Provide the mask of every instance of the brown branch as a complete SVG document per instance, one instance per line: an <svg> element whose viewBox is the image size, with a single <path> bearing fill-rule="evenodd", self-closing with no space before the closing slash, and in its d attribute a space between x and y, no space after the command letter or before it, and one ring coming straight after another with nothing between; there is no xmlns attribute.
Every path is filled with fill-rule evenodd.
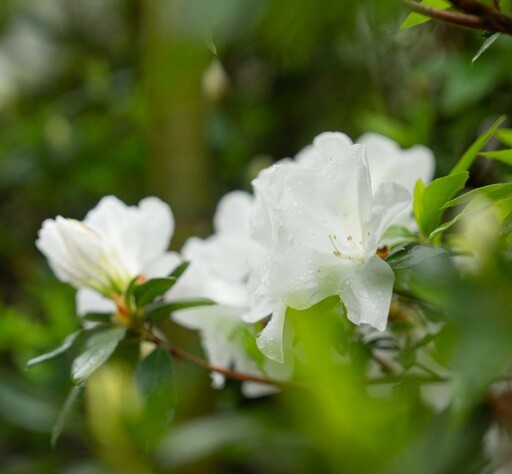
<svg viewBox="0 0 512 474"><path fill-rule="evenodd" d="M252 382L280 386L278 387L292 386L297 387L301 385L296 382L284 381L280 381L265 377L251 374L243 373L230 369L209 364L207 361L176 347L169 346L165 341L150 333L144 334L145 339L156 344L157 346L167 347L172 355L178 358L192 363L210 372L214 372L219 373L229 378L244 382Z"/></svg>
<svg viewBox="0 0 512 474"><path fill-rule="evenodd" d="M401 0L404 5L409 9L419 14L445 22L458 27L486 31L499 32L512 35L512 18L504 14L497 8L490 7L475 0L449 0L452 5L464 13L446 10L442 10L437 8L426 6L414 0Z"/></svg>
<svg viewBox="0 0 512 474"><path fill-rule="evenodd" d="M473 15L468 15L450 11L437 9L437 8L426 6L413 0L401 0L406 7L412 11L428 17L441 20L445 22L459 27L471 29L486 30L488 25L483 22L481 18Z"/></svg>
<svg viewBox="0 0 512 474"><path fill-rule="evenodd" d="M451 4L460 10L471 15L477 16L485 22L489 31L501 32L503 33L512 34L512 18L502 13L499 8L488 6L477 0L449 0Z"/></svg>
<svg viewBox="0 0 512 474"><path fill-rule="evenodd" d="M494 8L489 7L477 0L448 0L453 6L462 11L468 14L476 15L480 17L489 13L489 11L494 11Z"/></svg>
<svg viewBox="0 0 512 474"><path fill-rule="evenodd" d="M232 379L244 382L253 382L273 385L284 388L285 387L304 388L306 385L299 382L285 381L280 381L265 377L244 373L221 367L212 365L200 358L180 349L170 346L163 340L151 333L144 333L144 339L159 346L167 347L172 355L178 358L192 363L210 372L216 372ZM425 384L434 383L445 383L450 381L450 378L442 377L432 372L429 376L412 376L405 374L394 374L391 366L385 361L374 354L372 354L375 361L380 364L384 371L390 371L390 373L384 377L367 379L366 383L370 385L390 384L401 383L408 381ZM512 380L512 374L504 374L495 378L493 383Z"/></svg>
<svg viewBox="0 0 512 474"><path fill-rule="evenodd" d="M244 373L221 367L212 365L202 359L175 347L170 347L169 349L172 355L192 363L208 371L219 373L229 378L240 381L247 382L252 382L268 384L279 386L284 386L295 385L290 382L278 381L265 377Z"/></svg>

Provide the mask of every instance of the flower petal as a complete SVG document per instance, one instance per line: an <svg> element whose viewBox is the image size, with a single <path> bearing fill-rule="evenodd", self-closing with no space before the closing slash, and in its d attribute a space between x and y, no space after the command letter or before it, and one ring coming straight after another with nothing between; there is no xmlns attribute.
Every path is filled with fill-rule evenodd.
<svg viewBox="0 0 512 474"><path fill-rule="evenodd" d="M254 222L254 234L267 233L267 247L277 244L288 246L295 243L304 244L318 251L331 254L338 248L344 255L354 255L354 247L347 239L357 242L361 248L355 250L359 259L364 252L365 233L364 225L371 219L372 205L371 186L363 147L359 145L346 146L338 149L338 153L334 154L332 144L328 139L326 145L323 140L314 141L334 156L322 169L313 171L291 166L285 169L276 170L275 173L281 175L278 179L268 180L266 174L254 182L257 198L267 192L273 187L272 193L274 198L269 202L261 201L267 213L272 232L257 227L262 225L260 220ZM332 241L336 235L340 242L335 246ZM268 243L268 234L272 236L272 243Z"/></svg>
<svg viewBox="0 0 512 474"><path fill-rule="evenodd" d="M241 341L237 336L237 332L243 329L246 325L241 321L239 309L222 305L211 306L192 308L179 311L173 314L173 320L182 325L189 328L199 330L202 344L210 364L224 368L237 367L242 360L242 366L248 367L257 372L256 364L250 361ZM212 383L215 388L221 388L224 384L225 377L217 372L212 372Z"/></svg>
<svg viewBox="0 0 512 474"><path fill-rule="evenodd" d="M176 252L167 252L162 255L156 260L149 264L145 267L144 276L149 279L154 278L166 276L170 274L174 269L180 265L183 261L182 257Z"/></svg>
<svg viewBox="0 0 512 474"><path fill-rule="evenodd" d="M169 206L157 198L149 197L140 201L139 207L127 206L114 196L107 196L102 199L96 207L87 214L84 223L99 231L103 237L109 251L109 260L116 261L118 266L124 268L129 275L133 276L144 273L147 267L153 264L168 247L170 239L174 230L174 219Z"/></svg>
<svg viewBox="0 0 512 474"><path fill-rule="evenodd" d="M265 356L280 363L284 362L284 357L283 342L286 307L283 303L276 307L269 321L263 330L259 335L257 339L257 343L258 347Z"/></svg>
<svg viewBox="0 0 512 474"><path fill-rule="evenodd" d="M395 182L405 187L409 192L413 191L416 181L421 178L424 183L430 182L434 176L435 166L435 159L431 150L424 146L418 145L406 150L402 150L397 143L386 137L372 133L367 133L359 138L357 142L365 145L367 149L368 160L374 191L381 184L385 182Z"/></svg>
<svg viewBox="0 0 512 474"><path fill-rule="evenodd" d="M389 225L395 222L400 213L410 207L412 199L411 194L402 186L398 184L388 182L380 185L373 197L373 208L372 217L367 226L371 231L368 241L367 249L370 254L374 254L378 247L382 236Z"/></svg>
<svg viewBox="0 0 512 474"><path fill-rule="evenodd" d="M345 277L338 293L347 310L347 317L356 324L368 324L382 331L386 328L394 281L394 275L390 266L376 255L364 264L353 264L345 268Z"/></svg>
<svg viewBox="0 0 512 474"><path fill-rule="evenodd" d="M88 288L79 288L76 294L76 310L78 315L81 316L90 313L98 313L109 312L113 313L117 310L113 301Z"/></svg>
<svg viewBox="0 0 512 474"><path fill-rule="evenodd" d="M224 195L218 204L214 218L214 226L215 232L236 236L249 237L249 219L253 204L253 198L249 193L242 191L234 191Z"/></svg>
<svg viewBox="0 0 512 474"><path fill-rule="evenodd" d="M220 304L238 306L247 306L248 298L245 279L249 270L245 261L239 262L229 261L229 265L221 266L224 261L222 257L233 260L231 255L227 252L224 253L210 241L192 237L184 245L182 252L183 258L191 263L181 277L170 291L168 296L172 298L180 298L199 297L212 299Z"/></svg>

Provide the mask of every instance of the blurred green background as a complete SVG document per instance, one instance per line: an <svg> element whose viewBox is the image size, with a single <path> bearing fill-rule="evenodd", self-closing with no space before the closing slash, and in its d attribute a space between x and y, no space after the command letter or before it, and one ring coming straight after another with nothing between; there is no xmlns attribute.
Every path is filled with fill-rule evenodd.
<svg viewBox="0 0 512 474"><path fill-rule="evenodd" d="M344 414L335 411L331 394L320 392L308 407L296 405L304 398L242 400L237 383L230 382L222 393L209 388L209 375L185 363L178 363L177 441L162 455L139 453L117 430L101 427L98 418L114 427L115 410L102 412L81 407L54 451L49 446L49 432L69 388L68 373L70 360L65 358L25 371L27 359L56 345L77 326L72 290L56 280L33 245L42 220L57 215L80 218L105 194L114 194L131 205L146 195L159 195L172 206L178 225L172 247L177 250L188 235L208 235L212 210L220 196L231 189L247 189L258 170L277 159L294 154L324 130L341 130L356 138L368 130L388 135L405 147L421 142L435 151L439 175L446 173L464 150L498 115L512 112L512 39L503 37L472 66L471 59L484 40L478 33L458 30L433 22L401 32L399 28L407 13L396 1L302 0L2 0L0 6L0 332L0 470L6 473L58 473L151 472L159 465L164 472L361 472L361 464L338 466L332 455L339 447L322 442L321 435L360 440L360 433L336 433L334 423ZM471 177L473 187L506 179L510 170L494 162L479 162ZM198 351L196 335L169 325L173 340ZM372 472L383 448L368 437L368 472ZM337 404L351 404L365 396L342 388ZM374 407L370 399L359 430L365 430ZM383 413L384 418L398 416L396 406ZM414 404L418 424L426 415ZM125 383L121 371L117 374L119 388ZM397 450L403 441L390 437ZM346 452L363 448L345 444ZM95 396L108 406L99 391Z"/></svg>

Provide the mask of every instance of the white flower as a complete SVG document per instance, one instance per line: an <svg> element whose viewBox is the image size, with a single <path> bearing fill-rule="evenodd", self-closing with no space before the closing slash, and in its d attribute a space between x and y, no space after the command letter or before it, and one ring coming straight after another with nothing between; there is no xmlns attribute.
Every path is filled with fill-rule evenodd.
<svg viewBox="0 0 512 474"><path fill-rule="evenodd" d="M435 159L431 149L421 145L416 145L408 149L402 150L397 143L386 137L372 133L366 133L356 141L366 147L373 191L376 191L379 185L386 182L394 182L400 184L412 194L416 183L420 179L426 185L433 179L435 170ZM417 226L412 215L412 204L399 214L390 224L395 225L401 225L416 231Z"/></svg>
<svg viewBox="0 0 512 474"><path fill-rule="evenodd" d="M423 145L416 145L408 149L402 150L397 143L386 137L373 133L365 133L356 142L365 146L372 185L372 189L374 193L382 183L393 182L399 184L405 188L412 194L416 183L420 178L426 185L434 178L435 166L435 159L431 150ZM318 168L325 165L325 160L329 159L328 155L323 155L316 150L314 146L307 146L294 158L297 162L310 168ZM394 218L390 224L403 226L416 231L417 227L412 215L412 203ZM339 149L343 146L347 147L352 145L352 141L347 135L336 132L329 132L330 137L337 137Z"/></svg>
<svg viewBox="0 0 512 474"><path fill-rule="evenodd" d="M262 255L263 249L249 237L249 219L253 205L253 197L248 193L237 191L225 195L219 203L214 218L214 234L206 239L190 238L185 244L181 254L191 264L167 296L169 300L180 298L208 298L216 301L217 305L188 308L174 313L173 320L188 328L199 330L202 344L211 365L225 368L232 368L237 371L254 375L262 375L278 379L288 378L290 374L289 367L264 358L256 346L255 326L244 321L249 312L249 280L254 262L259 261ZM275 387L252 382L244 382L242 389L246 396L260 396L275 391ZM224 385L225 377L217 372L212 372L213 387L220 388Z"/></svg>
<svg viewBox="0 0 512 474"><path fill-rule="evenodd" d="M82 222L61 217L44 221L36 243L40 251L47 257L50 267L59 279L70 284L79 290L77 297L78 310L80 314L91 311L110 311L115 307L112 301L105 298L122 293L133 278L139 275L148 278L168 274L179 262L178 256L166 251L174 229L174 220L170 208L157 198L152 197L141 200L138 207L128 206L113 196L108 196L103 198L95 208L89 212Z"/></svg>
<svg viewBox="0 0 512 474"><path fill-rule="evenodd" d="M392 269L375 254L382 235L397 214L410 204L411 197L408 191L396 183L383 183L373 193L364 146L348 144L346 136L334 133L325 133L316 138L306 160L297 162L288 161L265 170L253 181L257 202L254 218L254 238L266 248L266 255L259 271L259 282L248 321L257 321L273 312L272 319L262 332L258 340L259 347L269 357L279 361L283 359L282 334L286 308L305 309L332 295L339 295L346 308L348 318L356 324L367 323L382 331L386 326L394 279Z"/></svg>

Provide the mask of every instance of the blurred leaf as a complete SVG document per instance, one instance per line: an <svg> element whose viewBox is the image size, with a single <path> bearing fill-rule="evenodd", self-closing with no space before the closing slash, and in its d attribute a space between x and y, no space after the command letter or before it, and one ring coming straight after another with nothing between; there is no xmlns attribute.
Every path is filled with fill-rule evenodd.
<svg viewBox="0 0 512 474"><path fill-rule="evenodd" d="M150 307L147 312L148 319L152 322L155 322L162 318L167 316L173 312L183 309L192 307L212 305L217 304L213 301L205 298L193 298L189 299L176 300L168 303L164 303Z"/></svg>
<svg viewBox="0 0 512 474"><path fill-rule="evenodd" d="M507 236L511 234L512 232L512 211L503 221L500 226L500 231L502 235Z"/></svg>
<svg viewBox="0 0 512 474"><path fill-rule="evenodd" d="M169 425L173 419L176 400L174 384L174 376L171 357L168 349L164 347L157 347L146 357L138 364L135 370L135 379L137 383L145 402L145 409L143 426L141 428L144 433L144 439L150 446L156 441Z"/></svg>
<svg viewBox="0 0 512 474"><path fill-rule="evenodd" d="M395 246L395 241L397 244L400 243L409 242L417 239L417 234L406 227L402 226L395 226L395 225L386 229L381 241L392 241L392 247Z"/></svg>
<svg viewBox="0 0 512 474"><path fill-rule="evenodd" d="M64 404L52 429L51 443L52 447L55 447L57 442L68 419L75 405L76 405L83 390L83 384L79 384L72 387L71 391L66 399Z"/></svg>
<svg viewBox="0 0 512 474"><path fill-rule="evenodd" d="M501 142L508 146L512 147L512 129L508 128L504 128L497 130L495 135Z"/></svg>
<svg viewBox="0 0 512 474"><path fill-rule="evenodd" d="M460 159L454 167L450 173L451 176L464 171L468 171L471 166L476 158L488 141L496 132L500 125L505 121L506 117L507 116L503 115L498 119L496 120L486 132L479 137L477 139L469 148Z"/></svg>
<svg viewBox="0 0 512 474"><path fill-rule="evenodd" d="M477 196L469 202L463 210L451 220L443 224L432 231L429 237L432 238L437 235L442 233L452 226L461 219L470 217L476 213L480 212L491 206L498 206L503 205L503 212L510 212L510 208L512 201L510 196L492 201L484 196Z"/></svg>
<svg viewBox="0 0 512 474"><path fill-rule="evenodd" d="M497 32L488 37L484 42L478 51L472 59L471 63L475 63L486 50L491 47L494 42L501 36L501 32Z"/></svg>
<svg viewBox="0 0 512 474"><path fill-rule="evenodd" d="M402 270L418 264L426 260L437 257L441 254L448 252L444 249L431 247L420 245L414 245L400 250L394 253L387 258L386 261L394 270Z"/></svg>
<svg viewBox="0 0 512 474"><path fill-rule="evenodd" d="M157 456L164 467L177 468L206 457L228 446L246 444L254 440L260 439L264 435L261 425L251 418L240 416L217 416L189 422L174 429L160 444L157 450Z"/></svg>
<svg viewBox="0 0 512 474"><path fill-rule="evenodd" d="M169 290L176 282L178 278L172 277L165 278L155 278L134 287L133 290L133 294L137 307L143 307L152 302L158 297L161 296Z"/></svg>
<svg viewBox="0 0 512 474"><path fill-rule="evenodd" d="M429 236L432 231L439 225L443 212L443 206L459 191L463 188L469 176L468 171L463 171L436 179L423 188L423 182L418 181L414 193L414 213L420 229L425 236Z"/></svg>
<svg viewBox="0 0 512 474"><path fill-rule="evenodd" d="M81 318L87 321L96 322L106 323L110 322L110 321L112 317L112 313L95 312L91 312L81 316Z"/></svg>
<svg viewBox="0 0 512 474"><path fill-rule="evenodd" d="M398 142L401 146L406 147L417 144L417 130L409 125L404 123L401 121L386 114L372 111L367 111L360 114L358 121L359 126L362 130L374 132L388 137Z"/></svg>
<svg viewBox="0 0 512 474"><path fill-rule="evenodd" d="M473 190L458 197L445 204L443 208L451 207L462 204L467 204L465 208L451 220L443 224L431 232L430 238L442 233L452 226L461 219L469 217L482 210L493 205L497 207L494 209L501 210L503 220L511 210L512 198L512 183L498 183Z"/></svg>
<svg viewBox="0 0 512 474"><path fill-rule="evenodd" d="M131 299L132 301L133 292L135 288L140 277L136 276L137 277L132 278L128 285L124 296L126 304L130 307L132 303Z"/></svg>
<svg viewBox="0 0 512 474"><path fill-rule="evenodd" d="M66 337L62 344L50 352L33 358L27 362L27 368L34 366L41 363L55 358L63 354L71 349L77 339L85 332L82 328Z"/></svg>
<svg viewBox="0 0 512 474"><path fill-rule="evenodd" d="M489 159L493 159L504 163L508 165L512 165L512 149L507 149L509 150L503 150L486 152L482 152L481 155Z"/></svg>
<svg viewBox="0 0 512 474"><path fill-rule="evenodd" d="M118 344L125 336L127 329L126 327L117 326L113 327L102 328L89 336L86 342L86 350L73 361L72 368L72 377L75 382L80 382L84 380L109 359L109 358L115 350Z"/></svg>
<svg viewBox="0 0 512 474"><path fill-rule="evenodd" d="M414 188L413 195L413 213L419 228L421 229L420 221L423 213L424 204L424 200L425 186L422 180L420 178L416 183Z"/></svg>
<svg viewBox="0 0 512 474"><path fill-rule="evenodd" d="M460 196L447 202L443 207L444 209L468 202L478 197L485 198L491 201L495 201L512 196L512 183L498 183L478 188L463 194Z"/></svg>
<svg viewBox="0 0 512 474"><path fill-rule="evenodd" d="M168 275L169 277L179 279L179 278L186 270L190 264L190 262L186 261L185 261L179 265Z"/></svg>
<svg viewBox="0 0 512 474"><path fill-rule="evenodd" d="M436 339L436 335L434 334L427 334L424 336L415 343L415 348L417 349L425 346Z"/></svg>
<svg viewBox="0 0 512 474"><path fill-rule="evenodd" d="M57 414L54 406L44 399L40 393L32 394L9 379L6 373L2 372L0 379L0 414L2 419L26 430L48 433Z"/></svg>
<svg viewBox="0 0 512 474"><path fill-rule="evenodd" d="M443 72L443 80L444 84L440 100L440 108L443 114L454 117L458 115L463 114L469 109L471 105L476 105L491 94L503 79L504 73L502 65L495 61L490 54L481 58L478 62L471 64L470 59L464 56L458 55L454 55L447 59L450 63L449 67L445 68ZM484 114L485 110L480 113Z"/></svg>
<svg viewBox="0 0 512 474"><path fill-rule="evenodd" d="M407 17L400 27L400 29L404 30L431 20L431 18L420 14L415 12L411 12ZM422 0L420 3L425 6L432 7L439 9L449 9L452 5L448 1L442 0Z"/></svg>

